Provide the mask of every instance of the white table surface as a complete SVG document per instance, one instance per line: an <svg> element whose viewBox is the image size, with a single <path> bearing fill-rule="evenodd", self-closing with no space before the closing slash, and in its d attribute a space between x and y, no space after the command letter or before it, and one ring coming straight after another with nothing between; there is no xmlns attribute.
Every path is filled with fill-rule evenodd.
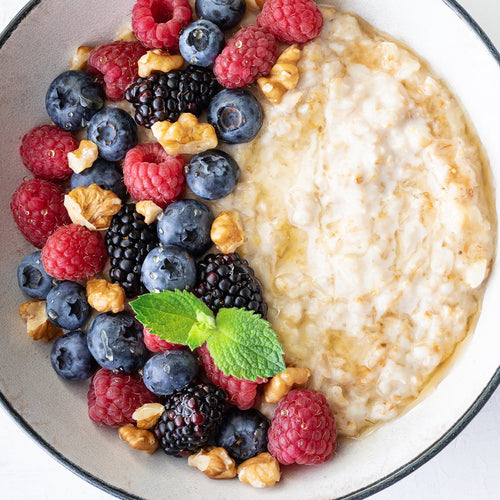
<svg viewBox="0 0 500 500"><path fill-rule="evenodd" d="M389 488L371 497L374 500L414 500L418 499L435 500L490 500L500 499L500 390L498 390L464 431L439 454L413 473ZM82 480L53 459L18 426L0 405L0 498L8 500L109 500L113 497ZM500 48L500 0L460 0L462 4L486 32L496 46ZM0 31L26 2L22 0L0 0Z"/></svg>

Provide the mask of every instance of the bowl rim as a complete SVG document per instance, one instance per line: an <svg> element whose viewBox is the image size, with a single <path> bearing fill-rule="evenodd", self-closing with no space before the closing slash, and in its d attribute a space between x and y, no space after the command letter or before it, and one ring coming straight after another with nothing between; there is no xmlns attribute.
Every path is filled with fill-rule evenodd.
<svg viewBox="0 0 500 500"><path fill-rule="evenodd" d="M500 385L500 366L499 366L483 391L461 417L437 440L425 450L408 462L384 477L358 490L338 498L335 500L362 500L396 483L426 463L457 437L478 413ZM126 500L146 500L141 497L132 494L110 484L84 469L66 457L56 449L41 436L36 431L17 411L10 403L0 389L0 403L17 424L37 443L61 464L87 482L107 493ZM465 9L455 0L440 0L446 5L468 26L486 47L495 61L500 65L500 53L485 32ZM18 26L42 0L30 0L10 22L0 34L0 50Z"/></svg>

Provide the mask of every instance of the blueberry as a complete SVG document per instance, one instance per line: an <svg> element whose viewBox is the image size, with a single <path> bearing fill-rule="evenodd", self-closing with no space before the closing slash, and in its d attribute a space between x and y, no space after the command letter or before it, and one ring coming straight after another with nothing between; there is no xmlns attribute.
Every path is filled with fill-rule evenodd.
<svg viewBox="0 0 500 500"><path fill-rule="evenodd" d="M143 339L143 327L129 312L121 312L117 313L102 313L96 316L90 325L87 336L88 348L100 366L116 373L128 374L137 371L143 367L148 357L148 352Z"/></svg>
<svg viewBox="0 0 500 500"><path fill-rule="evenodd" d="M209 200L216 200L224 197L228 195L234 190L239 178L239 168L237 163L232 156L223 151L212 149L196 155L192 158L187 168L186 180L189 187L194 194L201 198Z"/></svg>
<svg viewBox="0 0 500 500"><path fill-rule="evenodd" d="M110 107L102 110L95 114L89 122L87 132L87 138L97 144L100 158L110 161L119 161L123 159L128 151L138 143L137 126L133 118L123 109Z"/></svg>
<svg viewBox="0 0 500 500"><path fill-rule="evenodd" d="M104 103L104 94L102 88L91 75L82 71L75 71L71 70L60 74L51 84L46 94L45 102L47 112L52 121L62 129L71 131L80 130L84 128L95 113L103 107Z"/></svg>
<svg viewBox="0 0 500 500"><path fill-rule="evenodd" d="M195 261L191 255L183 249L172 245L166 246L160 245L149 252L142 265L141 274L141 279L145 287L150 291L159 292L165 290L190 290L194 287L196 280L196 266Z"/></svg>
<svg viewBox="0 0 500 500"><path fill-rule="evenodd" d="M188 25L182 32L179 39L179 50L184 59L189 63L198 66L207 67L213 64L217 56L223 49L225 42L224 35L218 26L212 22L207 20L198 20Z"/></svg>
<svg viewBox="0 0 500 500"><path fill-rule="evenodd" d="M147 388L156 395L163 396L171 395L175 392L183 389L189 384L194 381L198 373L199 367L195 357L191 352L184 350L174 350L158 354L149 359L146 363L143 370L143 381Z"/></svg>
<svg viewBox="0 0 500 500"><path fill-rule="evenodd" d="M175 245L181 247L194 256L199 256L206 252L211 246L210 231L214 218L209 208L202 202L192 199L187 199L172 203L159 215L157 227L158 237L161 243L165 245Z"/></svg>
<svg viewBox="0 0 500 500"><path fill-rule="evenodd" d="M263 452L267 451L267 434L269 426L269 422L267 418L256 409L242 410L235 408L231 408L225 415L216 438L216 445L225 448L229 455L237 462L241 462L253 457Z"/></svg>
<svg viewBox="0 0 500 500"><path fill-rule="evenodd" d="M195 10L198 17L209 20L218 25L221 30L226 30L236 26L242 19L246 10L246 4L245 0L196 0L195 5Z"/></svg>
<svg viewBox="0 0 500 500"><path fill-rule="evenodd" d="M242 89L224 89L213 98L207 110L207 120L215 129L218 137L223 141L227 143L234 144L250 141L256 136L263 124L263 111L261 105L257 100L249 91Z"/></svg>
<svg viewBox="0 0 500 500"><path fill-rule="evenodd" d="M79 328L85 324L91 313L91 308L87 300L85 287L73 281L62 281L51 289L46 298L46 308L47 316L53 324L60 328L68 330L73 330Z"/></svg>
<svg viewBox="0 0 500 500"><path fill-rule="evenodd" d="M121 168L117 164L101 159L97 159L90 168L85 169L80 173L74 173L71 177L71 189L74 189L78 187L87 187L94 183L98 185L103 189L108 190L113 192L123 200L127 199L127 191L123 179L123 173Z"/></svg>
<svg viewBox="0 0 500 500"><path fill-rule="evenodd" d="M35 251L22 260L18 267L17 275L19 288L28 296L37 299L45 299L47 296L53 285L53 278L47 274L42 264L41 251Z"/></svg>
<svg viewBox="0 0 500 500"><path fill-rule="evenodd" d="M68 332L55 340L52 348L50 357L52 366L58 375L65 380L76 381L84 380L92 376L98 366L90 352L87 345L87 336L83 331L77 330Z"/></svg>

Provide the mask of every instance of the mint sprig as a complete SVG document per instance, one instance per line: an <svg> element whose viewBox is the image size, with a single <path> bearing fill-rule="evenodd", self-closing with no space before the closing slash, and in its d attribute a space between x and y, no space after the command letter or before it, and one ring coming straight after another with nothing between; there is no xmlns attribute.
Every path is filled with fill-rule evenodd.
<svg viewBox="0 0 500 500"><path fill-rule="evenodd" d="M228 375L255 381L259 378L271 377L285 370L283 356L284 352L276 334L269 323L253 312L235 308L221 308L215 318L212 311L198 298L189 292L176 290L142 295L131 303L138 320L162 340L189 346L192 350L207 342L207 346L218 368Z"/></svg>
<svg viewBox="0 0 500 500"><path fill-rule="evenodd" d="M283 358L283 350L275 332L271 329L271 325L257 314L241 309L228 309L224 308L219 311L216 318L217 334L208 338L207 346L217 366L226 374L230 373L236 377L254 380L258 377L271 377L285 370ZM253 377L248 376L250 371Z"/></svg>
<svg viewBox="0 0 500 500"><path fill-rule="evenodd" d="M187 345L193 350L203 344L215 329L215 319L213 313L202 301L192 294L185 291L176 290L175 292L166 291L159 293L151 293L143 295L131 303L132 307L136 313L138 320L150 329L152 333L169 342Z"/></svg>

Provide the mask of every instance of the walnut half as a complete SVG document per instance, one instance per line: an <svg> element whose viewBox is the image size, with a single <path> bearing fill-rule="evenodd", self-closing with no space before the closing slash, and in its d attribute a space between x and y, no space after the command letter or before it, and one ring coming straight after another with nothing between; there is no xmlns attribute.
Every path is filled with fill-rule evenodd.
<svg viewBox="0 0 500 500"><path fill-rule="evenodd" d="M133 424L128 424L118 429L119 435L121 439L129 444L132 448L150 454L154 453L158 447L158 442L154 434L148 430L136 428Z"/></svg>
<svg viewBox="0 0 500 500"><path fill-rule="evenodd" d="M122 204L121 200L116 194L111 191L105 190L96 184L92 184L87 187L79 187L69 192L64 199L64 205L73 223L82 225L91 230L104 229L108 228L112 218L120 209Z"/></svg>
<svg viewBox="0 0 500 500"><path fill-rule="evenodd" d="M80 141L78 149L75 150L68 153L67 157L69 166L74 173L79 173L91 167L98 157L98 146L93 142L85 139Z"/></svg>
<svg viewBox="0 0 500 500"><path fill-rule="evenodd" d="M145 223L149 225L154 222L157 218L159 214L163 212L163 209L150 200L141 200L136 203L136 211L144 216Z"/></svg>
<svg viewBox="0 0 500 500"><path fill-rule="evenodd" d="M180 55L169 54L171 53L157 49L155 50L150 50L138 60L138 75L143 78L149 76L152 72L157 71L165 73L182 68L184 61L183 57Z"/></svg>
<svg viewBox="0 0 500 500"><path fill-rule="evenodd" d="M302 50L296 45L292 45L285 50L279 57L272 69L268 77L262 77L257 80L257 84L264 95L272 104L279 104L287 91L293 89L297 86L299 79L299 70L297 64L301 56Z"/></svg>
<svg viewBox="0 0 500 500"><path fill-rule="evenodd" d="M122 287L118 284L113 284L103 279L94 278L87 281L86 286L87 299L92 308L100 312L109 312L117 313L124 310L125 297L125 293Z"/></svg>
<svg viewBox="0 0 500 500"><path fill-rule="evenodd" d="M147 403L136 409L132 415L132 417L137 423L137 427L140 429L150 429L155 426L161 416L165 410L165 405L158 403Z"/></svg>
<svg viewBox="0 0 500 500"><path fill-rule="evenodd" d="M194 114L188 113L182 113L175 123L164 121L154 123L151 129L154 136L163 147L167 153L172 155L187 154L196 154L217 146L218 141L214 127L207 123L200 123Z"/></svg>
<svg viewBox="0 0 500 500"><path fill-rule="evenodd" d="M235 462L229 455L225 449L221 447L210 446L205 448L194 454L188 457L188 465L198 468L201 471L211 479L230 479L236 477L236 469Z"/></svg>
<svg viewBox="0 0 500 500"><path fill-rule="evenodd" d="M238 212L222 211L216 218L212 224L210 236L213 242L223 254L227 254L235 252L245 241L245 236Z"/></svg>
<svg viewBox="0 0 500 500"><path fill-rule="evenodd" d="M20 306L19 311L21 318L25 320L27 324L27 332L29 336L35 340L41 340L47 342L62 334L62 330L51 323L46 313L46 300L36 300L24 303Z"/></svg>
<svg viewBox="0 0 500 500"><path fill-rule="evenodd" d="M278 374L271 378L271 379L264 387L264 401L271 404L279 402L281 398L287 395L294 386L303 385L307 382L312 372L308 368L296 367L288 367L285 371Z"/></svg>
<svg viewBox="0 0 500 500"><path fill-rule="evenodd" d="M256 488L262 488L275 485L279 481L281 476L279 462L271 455L267 452L263 452L255 457L247 460L240 464L237 470L239 480Z"/></svg>

